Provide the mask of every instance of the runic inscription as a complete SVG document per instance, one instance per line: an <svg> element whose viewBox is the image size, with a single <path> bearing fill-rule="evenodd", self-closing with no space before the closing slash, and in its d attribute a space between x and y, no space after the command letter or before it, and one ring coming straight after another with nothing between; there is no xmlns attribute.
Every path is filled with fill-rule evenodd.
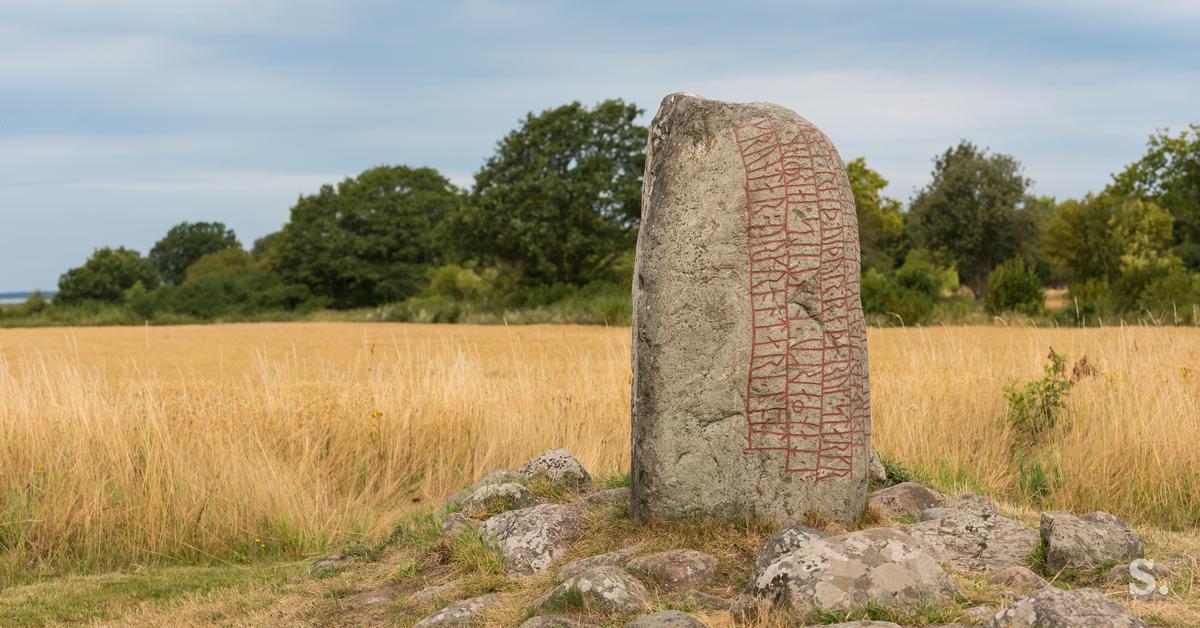
<svg viewBox="0 0 1200 628"><path fill-rule="evenodd" d="M869 435L870 408L865 356L866 330L859 302L859 248L855 210L837 151L821 132L811 125L796 124L781 132L773 121L763 118L733 130L745 169L752 339L746 399L747 451L785 451L785 470L815 481L852 475L856 458L863 464Z"/></svg>

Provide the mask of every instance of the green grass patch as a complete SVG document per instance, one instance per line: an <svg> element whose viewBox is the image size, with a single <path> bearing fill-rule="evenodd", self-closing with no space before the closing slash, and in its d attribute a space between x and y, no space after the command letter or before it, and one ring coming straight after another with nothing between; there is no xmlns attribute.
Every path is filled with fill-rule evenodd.
<svg viewBox="0 0 1200 628"><path fill-rule="evenodd" d="M230 587L245 588L282 579L302 573L307 566L303 563L292 562L226 566L145 568L135 573L118 573L88 576L69 576L0 590L0 625L38 625L57 622L84 623L107 621L119 618L128 610L141 604L169 602L193 595L204 595Z"/></svg>

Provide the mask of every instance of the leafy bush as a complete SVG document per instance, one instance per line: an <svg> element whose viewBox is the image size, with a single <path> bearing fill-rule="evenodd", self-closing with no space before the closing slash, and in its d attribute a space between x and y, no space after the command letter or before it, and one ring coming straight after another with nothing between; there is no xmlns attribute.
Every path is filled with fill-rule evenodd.
<svg viewBox="0 0 1200 628"><path fill-rule="evenodd" d="M998 265L988 276L987 290L984 301L985 310L992 315L1008 312L1016 312L1034 316L1041 314L1044 308L1044 298L1041 288L1040 281L1032 268L1028 268L1023 260L1015 258Z"/></svg>
<svg viewBox="0 0 1200 628"><path fill-rule="evenodd" d="M903 325L920 324L929 321L944 292L958 288L958 278L953 268L938 265L929 251L914 250L907 255L904 264L890 276L874 268L867 270L862 276L860 288L864 311L869 314L879 314L898 319Z"/></svg>
<svg viewBox="0 0 1200 628"><path fill-rule="evenodd" d="M1006 387L1004 395L1008 403L1006 418L1019 434L1019 444L1033 445L1039 442L1043 435L1056 426L1060 415L1065 406L1065 400L1071 385L1065 371L1066 358L1051 350L1047 358L1048 362L1044 367L1044 374L1042 378L1031 381L1019 388L1012 382Z"/></svg>

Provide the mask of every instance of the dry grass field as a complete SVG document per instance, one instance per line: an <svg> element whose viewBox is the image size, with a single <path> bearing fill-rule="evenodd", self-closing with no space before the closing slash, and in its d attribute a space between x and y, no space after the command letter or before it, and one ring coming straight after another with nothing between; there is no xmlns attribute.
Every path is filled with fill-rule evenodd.
<svg viewBox="0 0 1200 628"><path fill-rule="evenodd" d="M176 561L214 564L311 555L324 548L385 536L407 509L426 506L492 468L516 465L543 449L564 445L600 475L628 467L629 330L594 327L548 326L510 327L311 323L140 328L0 330L0 586L49 573L84 572ZM869 339L876 448L946 491L964 486L1014 503L1023 501L1003 393L1006 382L1040 377L1049 347L1073 360L1085 354L1101 373L1072 387L1064 418L1037 448L1052 477L1043 509L1109 510L1141 526L1187 530L1200 522L1200 328L1037 329L994 326L871 330Z"/></svg>

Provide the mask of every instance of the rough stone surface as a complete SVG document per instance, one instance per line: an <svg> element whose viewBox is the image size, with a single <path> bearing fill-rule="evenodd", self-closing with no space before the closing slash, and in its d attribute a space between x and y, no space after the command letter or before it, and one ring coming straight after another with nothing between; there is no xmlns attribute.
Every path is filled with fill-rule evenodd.
<svg viewBox="0 0 1200 628"><path fill-rule="evenodd" d="M813 541L781 557L748 585L748 593L802 613L815 605L825 609L860 610L872 602L888 608L914 608L924 604L946 604L955 587L949 576L913 537L899 530L888 528L876 528Z"/></svg>
<svg viewBox="0 0 1200 628"><path fill-rule="evenodd" d="M590 610L603 613L635 613L645 609L651 595L644 585L636 578L623 569L612 566L602 566L590 569L563 582L534 603L535 608L546 608L561 603L566 595L573 590L578 591L584 607Z"/></svg>
<svg viewBox="0 0 1200 628"><path fill-rule="evenodd" d="M780 556L789 552L811 541L830 536L827 532L798 524L783 529L776 533L766 542L754 561L751 580L755 579L772 563Z"/></svg>
<svg viewBox="0 0 1200 628"><path fill-rule="evenodd" d="M584 518L573 508L557 504L543 504L534 507L502 513L485 521L481 527L484 538L498 548L506 568L512 574L522 576L544 573L553 562L564 556L570 546L582 536L586 526Z"/></svg>
<svg viewBox="0 0 1200 628"><path fill-rule="evenodd" d="M677 601L681 604L697 609L716 611L730 610L732 604L731 600L693 589L686 592L677 597Z"/></svg>
<svg viewBox="0 0 1200 628"><path fill-rule="evenodd" d="M463 582L460 578L440 585L432 585L424 588L413 595L411 600L414 604L419 605L425 604L436 600L452 598Z"/></svg>
<svg viewBox="0 0 1200 628"><path fill-rule="evenodd" d="M705 625L690 615L681 611L669 610L638 616L626 624L626 628L705 628Z"/></svg>
<svg viewBox="0 0 1200 628"><path fill-rule="evenodd" d="M904 516L918 517L921 512L927 509L941 506L943 499L942 495L920 484L913 482L903 482L874 492L870 494L869 502L871 507L893 517Z"/></svg>
<svg viewBox="0 0 1200 628"><path fill-rule="evenodd" d="M664 99L650 129L633 287L632 512L639 521L695 515L757 516L783 524L813 513L847 521L862 514L867 488L870 431L865 330L858 290L859 250L854 202L842 162L832 144L817 128L790 110L768 103L734 104L674 93Z"/></svg>
<svg viewBox="0 0 1200 628"><path fill-rule="evenodd" d="M1123 563L1112 566L1106 575L1106 581L1111 584L1123 585L1128 583L1134 581L1130 571L1130 564L1126 563ZM1152 576L1157 579L1164 579L1168 578L1172 575L1172 571L1165 563L1154 561L1148 561L1152 564L1139 566L1141 571Z"/></svg>
<svg viewBox="0 0 1200 628"><path fill-rule="evenodd" d="M446 516L452 511L457 511L459 506L476 491L482 487L493 484L518 483L525 481L525 476L519 472L505 469L498 469L490 472L474 484L458 491L446 499L439 512L442 516Z"/></svg>
<svg viewBox="0 0 1200 628"><path fill-rule="evenodd" d="M1047 587L1016 603L993 617L986 625L992 628L1124 628L1145 627L1145 623L1121 606L1094 589L1080 589L1069 591Z"/></svg>
<svg viewBox="0 0 1200 628"><path fill-rule="evenodd" d="M452 536L467 531L479 528L480 522L470 518L461 513L455 512L444 516L441 526L443 534L447 536Z"/></svg>
<svg viewBox="0 0 1200 628"><path fill-rule="evenodd" d="M918 516L918 522L932 521L961 512L961 511L950 508L938 507L924 509Z"/></svg>
<svg viewBox="0 0 1200 628"><path fill-rule="evenodd" d="M987 579L992 584L1023 589L1044 587L1049 585L1045 579L1025 566L1015 565L990 573Z"/></svg>
<svg viewBox="0 0 1200 628"><path fill-rule="evenodd" d="M998 515L980 515L968 512L958 512L937 519L926 521L909 526L907 531L941 562L963 571L990 572L1022 564L1037 547L1039 539L1038 532L1032 528Z"/></svg>
<svg viewBox="0 0 1200 628"><path fill-rule="evenodd" d="M981 515L994 515L998 513L994 503L990 499L985 496L969 493L965 493L952 497L948 497L944 499L944 505L949 508Z"/></svg>
<svg viewBox="0 0 1200 628"><path fill-rule="evenodd" d="M998 611L997 607L985 606L981 605L968 608L963 611L963 615L974 622L990 620Z"/></svg>
<svg viewBox="0 0 1200 628"><path fill-rule="evenodd" d="M682 591L690 588L701 587L712 581L716 574L718 559L706 553L690 549L681 549L654 553L633 559L626 565L628 569L647 575L657 584L668 591Z"/></svg>
<svg viewBox="0 0 1200 628"><path fill-rule="evenodd" d="M584 509L592 508L604 505L622 502L628 505L630 497L630 489L627 487L621 487L598 492L585 497L578 502L577 507Z"/></svg>
<svg viewBox="0 0 1200 628"><path fill-rule="evenodd" d="M488 484L480 487L462 502L460 512L463 516L474 519L481 519L491 514L505 511L531 507L543 501L522 484L512 483L503 484Z"/></svg>
<svg viewBox="0 0 1200 628"><path fill-rule="evenodd" d="M557 577L564 579L571 578L595 567L608 566L618 566L622 567L638 552L634 547L579 559L562 565L557 571Z"/></svg>
<svg viewBox="0 0 1200 628"><path fill-rule="evenodd" d="M567 489L577 491L584 491L591 487L591 477L583 466L566 450L561 448L548 451L532 459L523 467L522 472L527 478L531 480L540 478Z"/></svg>
<svg viewBox="0 0 1200 628"><path fill-rule="evenodd" d="M598 625L581 622L570 617L562 615L544 615L531 618L520 624L520 628L599 628Z"/></svg>
<svg viewBox="0 0 1200 628"><path fill-rule="evenodd" d="M332 555L317 560L312 563L309 568L309 572L313 572L333 566L345 560L345 557L341 555Z"/></svg>
<svg viewBox="0 0 1200 628"><path fill-rule="evenodd" d="M1045 562L1048 568L1057 571L1067 567L1088 568L1108 561L1129 562L1144 555L1144 548L1141 538L1120 519L1107 513L1098 511L1079 516L1064 512L1046 512L1041 514L1040 523L1041 538L1046 548Z"/></svg>
<svg viewBox="0 0 1200 628"><path fill-rule="evenodd" d="M881 459L873 449L870 454L869 467L869 479L871 483L878 485L886 484L887 480L887 471Z"/></svg>
<svg viewBox="0 0 1200 628"><path fill-rule="evenodd" d="M456 627L479 625L483 623L487 609L501 601L501 596L497 594L488 594L457 602L440 610L432 615L416 623L413 628L427 628Z"/></svg>

